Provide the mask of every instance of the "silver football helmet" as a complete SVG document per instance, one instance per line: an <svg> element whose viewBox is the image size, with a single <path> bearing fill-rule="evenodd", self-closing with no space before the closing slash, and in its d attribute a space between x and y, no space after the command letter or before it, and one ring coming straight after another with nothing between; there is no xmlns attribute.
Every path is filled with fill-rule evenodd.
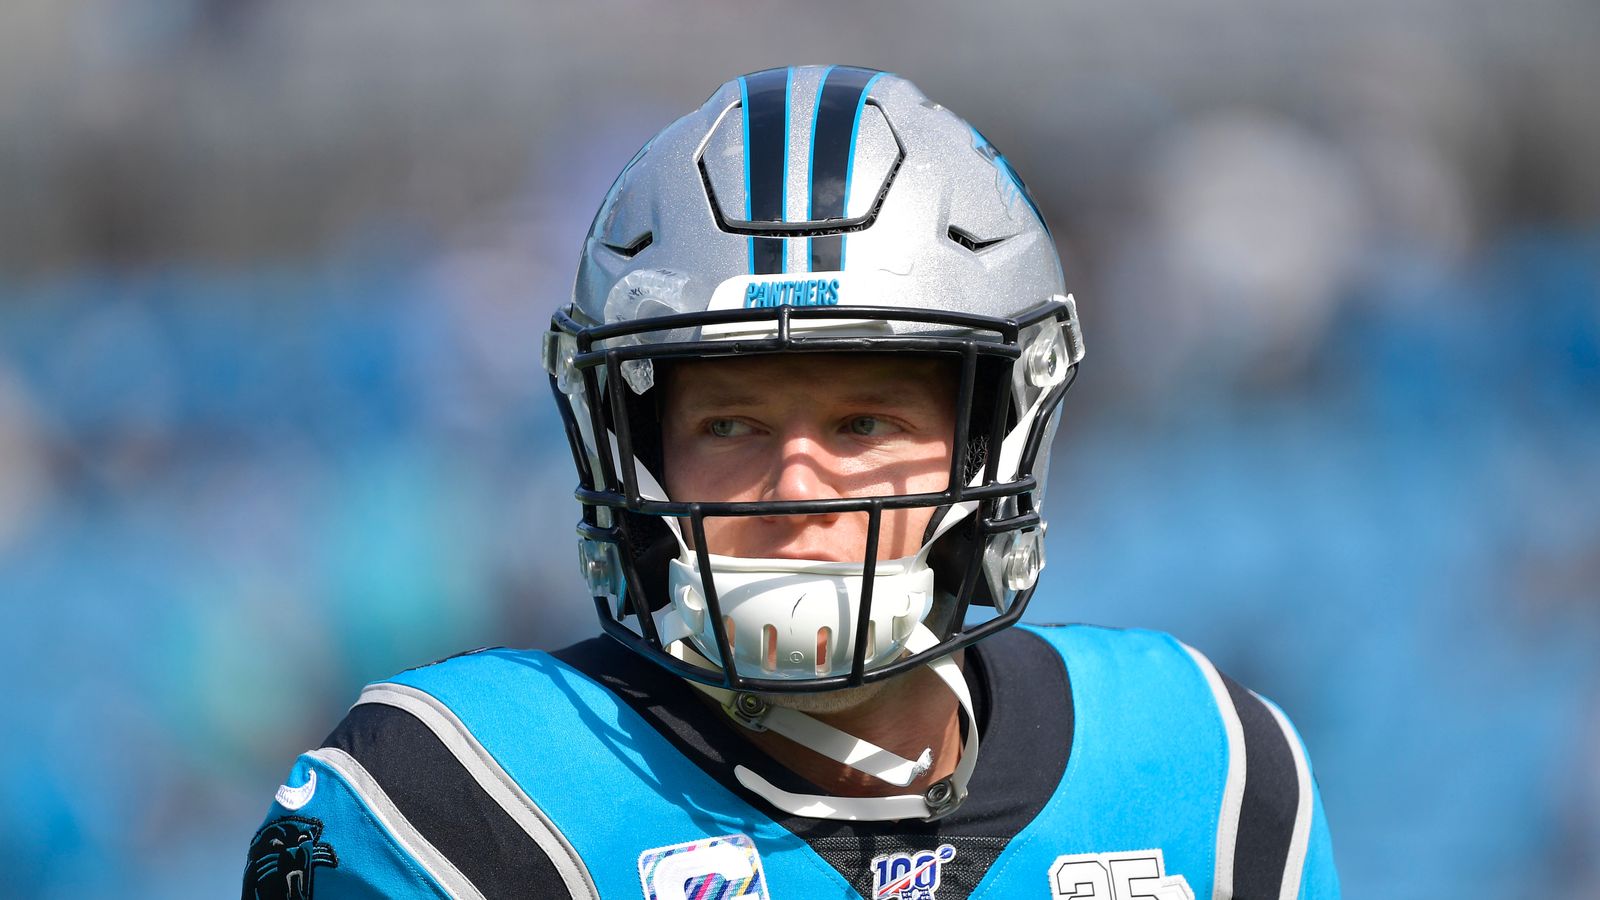
<svg viewBox="0 0 1600 900"><path fill-rule="evenodd" d="M543 353L579 472L580 561L606 632L677 674L737 692L816 691L874 681L945 656L1019 619L1044 565L1042 497L1057 411L1084 351L1077 316L1049 233L1025 186L1004 157L971 126L895 75L854 67L804 66L762 71L724 83L703 106L664 129L628 162L603 201L585 242L571 302L554 315ZM795 501L716 503L668 496L662 485L657 369L686 358L819 352L934 354L959 370L953 459L946 490L933 493ZM862 563L732 558L708 551L703 524L711 516L815 515L826 512L867 514L870 533ZM935 510L919 551L903 559L876 561L877 533L883 511L913 507ZM995 610L968 624L972 605Z"/></svg>

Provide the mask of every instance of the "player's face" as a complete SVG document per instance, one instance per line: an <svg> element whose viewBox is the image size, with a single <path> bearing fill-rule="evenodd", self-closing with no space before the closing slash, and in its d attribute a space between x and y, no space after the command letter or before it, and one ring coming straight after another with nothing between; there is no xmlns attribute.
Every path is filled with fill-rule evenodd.
<svg viewBox="0 0 1600 900"><path fill-rule="evenodd" d="M811 354L681 362L666 377L663 416L664 485L676 501L808 500L942 491L947 486L954 430L955 367L946 361L885 355ZM706 533L709 552L730 556L852 562L864 559L868 526L866 512L827 515L707 518ZM919 548L932 508L883 511L877 556L880 561L911 555Z"/></svg>

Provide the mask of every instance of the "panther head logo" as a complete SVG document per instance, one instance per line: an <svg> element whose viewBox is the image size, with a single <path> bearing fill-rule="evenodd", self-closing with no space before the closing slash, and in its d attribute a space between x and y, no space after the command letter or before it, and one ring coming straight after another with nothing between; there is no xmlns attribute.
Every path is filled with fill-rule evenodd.
<svg viewBox="0 0 1600 900"><path fill-rule="evenodd" d="M267 823L254 836L249 853L242 898L246 900L311 900L315 867L319 866L338 867L338 859L333 847L320 841L323 826L321 821L303 816L284 816Z"/></svg>

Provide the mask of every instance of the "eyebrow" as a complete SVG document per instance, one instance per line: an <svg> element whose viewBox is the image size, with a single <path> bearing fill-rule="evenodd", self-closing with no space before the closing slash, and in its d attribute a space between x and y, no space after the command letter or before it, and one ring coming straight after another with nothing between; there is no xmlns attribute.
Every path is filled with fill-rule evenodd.
<svg viewBox="0 0 1600 900"><path fill-rule="evenodd" d="M717 384L709 386L702 386L692 391L685 391L680 387L678 391L688 405L740 405L758 402L762 395L758 392L736 384Z"/></svg>

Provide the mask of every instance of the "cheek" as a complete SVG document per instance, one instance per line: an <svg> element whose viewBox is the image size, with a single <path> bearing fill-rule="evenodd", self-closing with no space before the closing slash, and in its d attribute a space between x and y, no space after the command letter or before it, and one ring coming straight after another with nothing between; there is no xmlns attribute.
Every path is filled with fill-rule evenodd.
<svg viewBox="0 0 1600 900"><path fill-rule="evenodd" d="M861 492L873 494L930 493L946 490L949 479L950 455L947 447L935 444L898 447L893 455L866 455L852 461L848 466L851 475L874 486L873 490Z"/></svg>
<svg viewBox="0 0 1600 900"><path fill-rule="evenodd" d="M672 500L682 502L721 502L751 500L759 496L762 479L770 467L756 449L750 446L732 447L712 439L692 438L664 446L663 485Z"/></svg>
<svg viewBox="0 0 1600 900"><path fill-rule="evenodd" d="M698 456L693 450L693 438L673 428L664 429L662 441L662 484L672 499L679 500L694 496L701 486L703 476L702 467L697 465Z"/></svg>
<svg viewBox="0 0 1600 900"><path fill-rule="evenodd" d="M885 514L879 538L880 544L878 556L879 560L895 559L912 555L920 549L922 536L933 516L934 509L924 507L891 511Z"/></svg>

